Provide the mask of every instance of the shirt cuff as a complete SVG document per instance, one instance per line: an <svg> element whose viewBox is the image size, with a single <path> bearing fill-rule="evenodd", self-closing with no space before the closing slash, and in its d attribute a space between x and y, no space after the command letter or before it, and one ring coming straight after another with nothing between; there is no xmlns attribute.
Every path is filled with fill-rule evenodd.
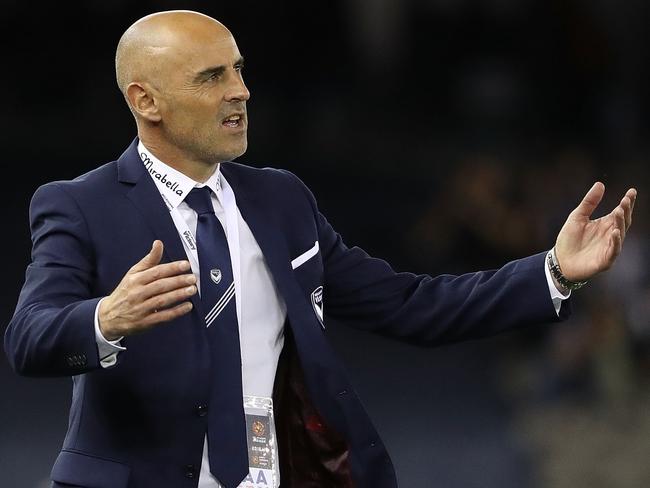
<svg viewBox="0 0 650 488"><path fill-rule="evenodd" d="M551 298L557 315L559 316L561 307L563 301L567 299L571 296L571 289L566 295L561 292L557 287L554 282L552 277L550 271L546 258L544 264L544 269Z"/></svg>
<svg viewBox="0 0 650 488"><path fill-rule="evenodd" d="M99 325L98 311L101 303L106 297L103 297L98 303L95 310L94 321L95 337L98 349L100 364L103 368L111 367L117 363L117 356L119 352L127 350L126 348L121 346L120 343L123 337L110 341L105 338L101 332Z"/></svg>

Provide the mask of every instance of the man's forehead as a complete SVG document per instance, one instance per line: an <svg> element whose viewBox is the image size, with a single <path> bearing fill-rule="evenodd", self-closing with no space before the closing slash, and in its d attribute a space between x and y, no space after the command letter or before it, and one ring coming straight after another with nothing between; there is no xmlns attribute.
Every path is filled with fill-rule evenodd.
<svg viewBox="0 0 650 488"><path fill-rule="evenodd" d="M217 66L229 66L238 62L242 57L233 36L228 36L207 40L196 47L189 52L184 53L185 58L189 64L199 70Z"/></svg>

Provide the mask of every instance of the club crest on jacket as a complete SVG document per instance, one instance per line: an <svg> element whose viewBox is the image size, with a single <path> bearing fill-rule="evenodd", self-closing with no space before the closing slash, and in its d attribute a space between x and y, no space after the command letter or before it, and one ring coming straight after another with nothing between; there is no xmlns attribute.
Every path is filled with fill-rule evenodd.
<svg viewBox="0 0 650 488"><path fill-rule="evenodd" d="M324 328L324 321L323 316L324 312L323 295L323 287L319 285L311 294L311 299L312 305L322 327Z"/></svg>

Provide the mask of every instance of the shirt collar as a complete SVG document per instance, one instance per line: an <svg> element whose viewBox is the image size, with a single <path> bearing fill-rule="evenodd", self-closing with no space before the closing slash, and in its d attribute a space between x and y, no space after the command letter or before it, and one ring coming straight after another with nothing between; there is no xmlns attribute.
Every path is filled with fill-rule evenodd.
<svg viewBox="0 0 650 488"><path fill-rule="evenodd" d="M138 143L138 152L146 168L167 206L170 211L180 205L189 192L195 187L199 187L208 186L218 198L221 190L221 179L220 166L218 165L216 170L205 183L200 183L196 181L160 160L149 151L140 140Z"/></svg>

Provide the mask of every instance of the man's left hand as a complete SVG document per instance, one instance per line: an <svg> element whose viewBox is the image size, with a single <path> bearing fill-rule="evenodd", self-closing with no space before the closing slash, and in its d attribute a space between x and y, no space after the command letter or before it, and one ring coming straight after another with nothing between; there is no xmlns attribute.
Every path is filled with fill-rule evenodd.
<svg viewBox="0 0 650 488"><path fill-rule="evenodd" d="M589 279L598 273L610 268L621 251L623 242L632 221L632 215L637 193L635 189L629 189L617 207L608 214L593 221L590 217L602 199L606 188L602 182L596 182L588 192L576 209L572 211L557 237L555 248L557 259L563 274L568 280L577 282Z"/></svg>

